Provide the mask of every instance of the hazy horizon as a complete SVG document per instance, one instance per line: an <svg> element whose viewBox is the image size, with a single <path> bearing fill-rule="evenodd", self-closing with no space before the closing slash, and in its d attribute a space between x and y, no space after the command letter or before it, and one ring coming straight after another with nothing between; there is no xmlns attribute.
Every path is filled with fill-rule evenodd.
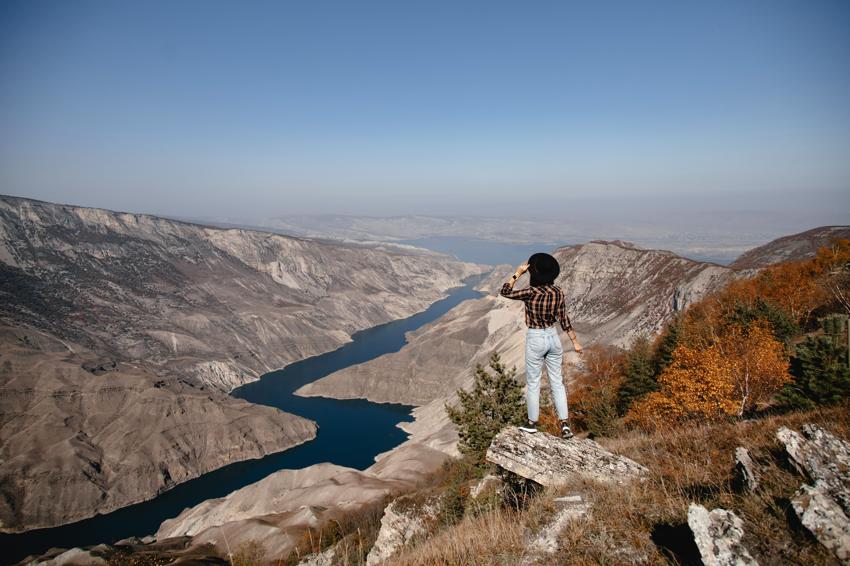
<svg viewBox="0 0 850 566"><path fill-rule="evenodd" d="M721 2L692 6L666 0L649 3L618 2L604 6L565 2L527 6L496 2L401 5L389 2L320 4L189 2L110 3L4 2L0 12L0 192L56 202L173 216L257 218L293 214L524 216L554 219L572 215L665 221L686 211L752 212L812 225L847 223L850 198L850 6L842 2Z"/></svg>

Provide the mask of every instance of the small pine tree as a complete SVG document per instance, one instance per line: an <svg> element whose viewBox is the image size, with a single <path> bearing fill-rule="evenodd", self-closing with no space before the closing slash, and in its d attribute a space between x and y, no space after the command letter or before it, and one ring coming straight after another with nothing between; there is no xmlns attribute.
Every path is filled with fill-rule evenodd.
<svg viewBox="0 0 850 566"><path fill-rule="evenodd" d="M677 314L675 318L668 324L663 333L659 339L654 358L654 375L656 378L673 362L673 353L679 345L682 339L683 325L681 315Z"/></svg>
<svg viewBox="0 0 850 566"><path fill-rule="evenodd" d="M482 460L485 453L495 435L508 425L518 425L524 422L526 414L525 402L521 384L516 379L516 366L508 371L501 362L497 352L493 351L488 364L494 373L488 372L480 363L476 365L474 384L471 391L457 390L459 406L444 405L450 420L457 426L460 439L459 448L462 453L472 455Z"/></svg>
<svg viewBox="0 0 850 566"><path fill-rule="evenodd" d="M826 405L835 404L845 400L850 389L850 367L848 367L848 351L842 330L846 323L846 317L828 317L820 321L825 335L814 337L810 336L796 348L796 355L792 359L791 370L794 380L779 393L779 400L785 406L792 409L808 409L818 405Z"/></svg>
<svg viewBox="0 0 850 566"><path fill-rule="evenodd" d="M624 380L617 394L617 410L620 416L626 414L633 401L651 392L659 389L655 372L655 366L649 341L644 337L640 337L633 344L627 356Z"/></svg>
<svg viewBox="0 0 850 566"><path fill-rule="evenodd" d="M795 336L801 334L798 326L785 311L774 303L758 296L752 306L738 300L727 321L745 328L754 322L761 320L767 321L770 325L776 339L785 345Z"/></svg>

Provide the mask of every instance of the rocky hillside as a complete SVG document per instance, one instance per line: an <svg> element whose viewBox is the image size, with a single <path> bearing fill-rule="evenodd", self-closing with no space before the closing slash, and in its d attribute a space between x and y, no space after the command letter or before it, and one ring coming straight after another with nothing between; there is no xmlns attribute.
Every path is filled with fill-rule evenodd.
<svg viewBox="0 0 850 566"><path fill-rule="evenodd" d="M11 197L0 197L0 322L3 348L0 363L0 494L0 520L7 531L62 524L152 497L171 486L231 462L281 450L312 438L316 427L304 419L230 398L224 392L293 361L337 348L359 330L419 312L469 276L490 268L456 261L437 254L388 253L361 246L344 246L251 231L218 229L147 216L59 205Z"/></svg>
<svg viewBox="0 0 850 566"><path fill-rule="evenodd" d="M0 268L2 275L0 317L11 324L32 326L65 340L77 342L111 360L142 360L159 371L173 371L227 391L296 360L334 349L348 341L353 332L421 311L466 277L486 271L488 267L455 261L441 255L411 255L378 251L360 246L331 245L293 237L236 229L224 230L148 216L58 205L4 196L0 200Z"/></svg>
<svg viewBox="0 0 850 566"><path fill-rule="evenodd" d="M201 386L194 380L158 375L138 363L120 362L102 367L99 356L78 344L54 338L36 330L0 325L0 529L7 532L65 524L148 499L172 486L235 461L259 457L300 444L315 437L316 427L312 421L268 407L257 406Z"/></svg>
<svg viewBox="0 0 850 566"><path fill-rule="evenodd" d="M814 257L817 249L829 244L831 238L841 238L850 239L850 226L824 226L800 233L779 238L764 245L752 249L743 254L732 263L730 267L741 269L750 269L759 268L789 260L800 260Z"/></svg>

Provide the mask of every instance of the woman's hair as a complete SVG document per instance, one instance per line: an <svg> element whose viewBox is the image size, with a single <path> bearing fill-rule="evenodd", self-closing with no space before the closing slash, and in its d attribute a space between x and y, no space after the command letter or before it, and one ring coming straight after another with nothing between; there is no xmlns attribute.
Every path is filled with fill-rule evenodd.
<svg viewBox="0 0 850 566"><path fill-rule="evenodd" d="M530 280L530 286L539 286L549 284L553 284L560 272L560 267L557 260L548 253L534 253L528 260Z"/></svg>

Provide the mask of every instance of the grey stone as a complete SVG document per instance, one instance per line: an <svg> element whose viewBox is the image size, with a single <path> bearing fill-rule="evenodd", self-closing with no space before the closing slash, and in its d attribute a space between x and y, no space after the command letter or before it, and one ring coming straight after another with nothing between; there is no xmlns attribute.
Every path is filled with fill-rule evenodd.
<svg viewBox="0 0 850 566"><path fill-rule="evenodd" d="M715 509L710 512L703 506L692 503L689 507L688 514L688 524L693 534L703 562L704 566L729 566L756 565L757 561L753 558L741 542L744 533L741 519L730 511L722 509Z"/></svg>
<svg viewBox="0 0 850 566"><path fill-rule="evenodd" d="M736 478L742 486L743 486L749 491L754 491L758 488L759 482L755 470L755 466L751 458L747 449L739 446L735 451L735 464Z"/></svg>
<svg viewBox="0 0 850 566"><path fill-rule="evenodd" d="M508 427L495 437L486 453L486 460L506 470L544 486L560 486L579 476L599 481L619 483L642 478L649 473L645 467L627 458L611 453L592 440L575 438L566 440L541 432L530 434L522 431L515 427Z"/></svg>
<svg viewBox="0 0 850 566"><path fill-rule="evenodd" d="M804 475L813 480L815 486L824 494L832 498L842 507L845 514L850 514L850 443L838 438L822 428L812 424L803 424L802 435L785 427L779 429L777 437L784 445L793 465Z"/></svg>
<svg viewBox="0 0 850 566"><path fill-rule="evenodd" d="M558 536L570 522L584 517L589 509L588 505L580 494L557 498L553 500L559 508L550 521L549 521L535 533L526 533L526 549L528 553L524 557L523 565L534 563L535 555L547 555L554 554L558 548Z"/></svg>
<svg viewBox="0 0 850 566"><path fill-rule="evenodd" d="M381 522L381 527L375 542L367 557L367 566L373 566L384 563L390 558L404 545L428 533L430 525L436 518L439 506L438 498L433 497L420 504L413 504L409 496L403 496L389 503L385 509Z"/></svg>
<svg viewBox="0 0 850 566"><path fill-rule="evenodd" d="M846 564L850 564L850 521L837 502L818 487L803 485L792 500L792 505L801 522L815 537L821 544L833 552L838 559Z"/></svg>
<svg viewBox="0 0 850 566"><path fill-rule="evenodd" d="M318 553L314 553L304 557L298 564L301 566L331 566L335 557L337 549L336 545L334 545Z"/></svg>
<svg viewBox="0 0 850 566"><path fill-rule="evenodd" d="M473 485L470 490L470 497L476 498L483 494L493 493L501 490L504 484L504 483L499 477L492 474L487 474L480 480Z"/></svg>

